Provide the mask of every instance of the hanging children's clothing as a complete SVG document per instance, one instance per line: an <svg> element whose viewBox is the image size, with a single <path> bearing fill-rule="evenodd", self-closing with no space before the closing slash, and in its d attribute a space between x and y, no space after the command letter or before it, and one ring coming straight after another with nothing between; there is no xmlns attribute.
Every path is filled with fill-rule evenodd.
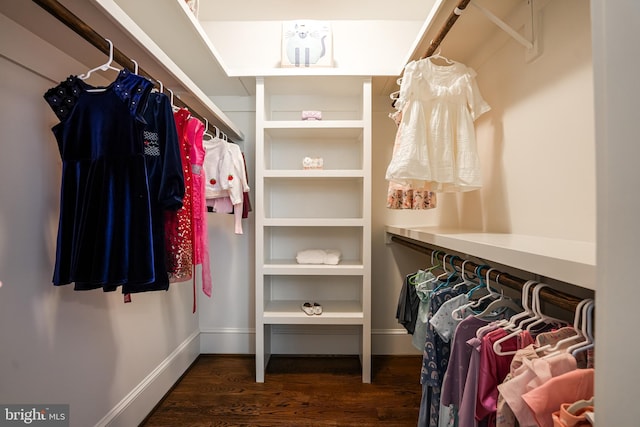
<svg viewBox="0 0 640 427"><path fill-rule="evenodd" d="M477 149L473 122L490 108L481 95L475 80L475 71L463 64L453 61L448 65L436 65L430 57L406 64L396 108L403 112L397 135L397 144L386 173L386 180L400 183L415 180L431 183L431 190L436 192L465 191L475 190L481 187L481 178L479 157Z"/></svg>
<svg viewBox="0 0 640 427"><path fill-rule="evenodd" d="M208 246L208 236L206 212L207 212L205 196L205 175L203 167L205 155L205 151L203 143L203 136L205 129L202 122L194 117L190 117L187 126L187 133L188 137L192 142L190 149L190 156L192 177L193 225L194 240L193 253L193 261L195 265L201 265L202 271L202 287L204 294L210 297L212 293L212 284Z"/></svg>
<svg viewBox="0 0 640 427"><path fill-rule="evenodd" d="M144 139L144 150L150 194L150 201L152 217L153 243L155 270L155 280L147 284L132 286L127 284L123 285L123 292L128 293L161 290L167 290L169 286L169 279L167 271L165 244L165 211L175 211L181 208L184 195L184 181L177 132L170 101L164 93L152 92L149 97L144 115L145 122Z"/></svg>
<svg viewBox="0 0 640 427"><path fill-rule="evenodd" d="M74 75L46 92L44 97L60 121L52 129L57 141L62 161L62 174L59 221L53 285L63 285L74 282L76 291L102 288L106 291L114 291L119 284L142 285L155 281L151 211L143 142L144 119L142 115L153 84L147 79L122 69L115 80L107 87L92 87Z"/></svg>
<svg viewBox="0 0 640 427"><path fill-rule="evenodd" d="M183 206L175 212L165 212L165 241L167 257L167 269L170 282L178 282L191 279L193 275L193 224L192 220L193 214L193 182L191 161L189 160L192 141L189 137L187 126L190 117L190 113L187 109L183 108L174 113L178 137L182 168L184 179L184 191Z"/></svg>
<svg viewBox="0 0 640 427"><path fill-rule="evenodd" d="M409 209L418 210L431 209L437 207L437 197L435 192L431 191L431 183L412 180L389 180L387 196L387 208L394 209ZM402 111L398 111L390 116L398 126L402 118ZM399 143L398 133L396 133L393 153L395 154L398 149Z"/></svg>
<svg viewBox="0 0 640 427"><path fill-rule="evenodd" d="M213 212L228 213L234 212L234 233L243 234L242 223L244 201L249 188L245 166L244 158L240 149L236 144L230 143L216 136L209 141L205 140L204 145L206 152L204 164L205 176L205 189L207 205L211 207Z"/></svg>

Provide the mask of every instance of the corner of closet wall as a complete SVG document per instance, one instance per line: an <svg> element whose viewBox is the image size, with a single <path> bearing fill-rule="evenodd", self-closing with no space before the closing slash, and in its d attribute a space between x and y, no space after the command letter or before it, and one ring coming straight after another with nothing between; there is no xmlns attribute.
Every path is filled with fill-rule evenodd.
<svg viewBox="0 0 640 427"><path fill-rule="evenodd" d="M211 299L199 292L198 299L198 316L200 328L200 353L205 354L251 354L255 353L253 304L254 296L252 268L254 257L255 221L255 212L250 212L248 218L242 220L243 234L234 234L234 216L228 214L208 213L207 218L208 238L212 277L213 293ZM255 209L255 94L248 96L219 96L211 93L210 98L244 134L244 139L237 143L245 158L250 189L249 198ZM255 86L255 82L249 83Z"/></svg>
<svg viewBox="0 0 640 427"><path fill-rule="evenodd" d="M462 61L477 71L478 87L492 109L476 121L477 142L481 158L483 185L482 190L463 194L443 194L438 200L441 225L494 233L512 233L595 243L595 145L590 13L588 1L574 0L559 2L540 0L535 3L538 12L540 56L528 62L525 48L499 30L469 58ZM506 20L514 29L522 29L525 17L522 8ZM487 19L476 12L472 19ZM453 28L451 37L457 37Z"/></svg>

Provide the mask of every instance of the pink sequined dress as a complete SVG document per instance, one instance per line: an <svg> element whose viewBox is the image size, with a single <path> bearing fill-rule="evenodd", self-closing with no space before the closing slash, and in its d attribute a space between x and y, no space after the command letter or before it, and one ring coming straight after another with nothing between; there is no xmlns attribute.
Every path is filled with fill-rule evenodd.
<svg viewBox="0 0 640 427"><path fill-rule="evenodd" d="M165 238L167 262L167 270L170 282L177 282L189 280L193 277L193 226L192 222L193 214L193 182L190 155L192 145L187 126L191 115L187 109L183 108L174 113L180 149L182 166L184 177L185 191L182 208L176 211L168 211L165 215Z"/></svg>

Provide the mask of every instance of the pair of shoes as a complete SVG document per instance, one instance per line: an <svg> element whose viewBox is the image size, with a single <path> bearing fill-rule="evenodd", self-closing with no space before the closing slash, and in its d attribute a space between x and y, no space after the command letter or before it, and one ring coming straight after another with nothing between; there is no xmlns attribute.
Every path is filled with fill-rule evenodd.
<svg viewBox="0 0 640 427"><path fill-rule="evenodd" d="M315 315L321 315L322 313L322 306L316 302L312 303L308 302L304 302L301 307L305 314L310 315L308 316Z"/></svg>

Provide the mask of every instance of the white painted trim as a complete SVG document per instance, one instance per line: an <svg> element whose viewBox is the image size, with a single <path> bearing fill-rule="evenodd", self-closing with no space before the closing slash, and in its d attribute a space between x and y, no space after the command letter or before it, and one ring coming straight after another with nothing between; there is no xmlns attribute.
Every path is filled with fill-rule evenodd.
<svg viewBox="0 0 640 427"><path fill-rule="evenodd" d="M231 327L227 328L222 328L209 328L201 330L200 349L200 354L255 354L255 328L235 328Z"/></svg>
<svg viewBox="0 0 640 427"><path fill-rule="evenodd" d="M199 343L200 331L195 331L152 371L97 423L96 427L108 426L112 427L119 426L128 427L132 425L137 425L144 419L199 355Z"/></svg>

